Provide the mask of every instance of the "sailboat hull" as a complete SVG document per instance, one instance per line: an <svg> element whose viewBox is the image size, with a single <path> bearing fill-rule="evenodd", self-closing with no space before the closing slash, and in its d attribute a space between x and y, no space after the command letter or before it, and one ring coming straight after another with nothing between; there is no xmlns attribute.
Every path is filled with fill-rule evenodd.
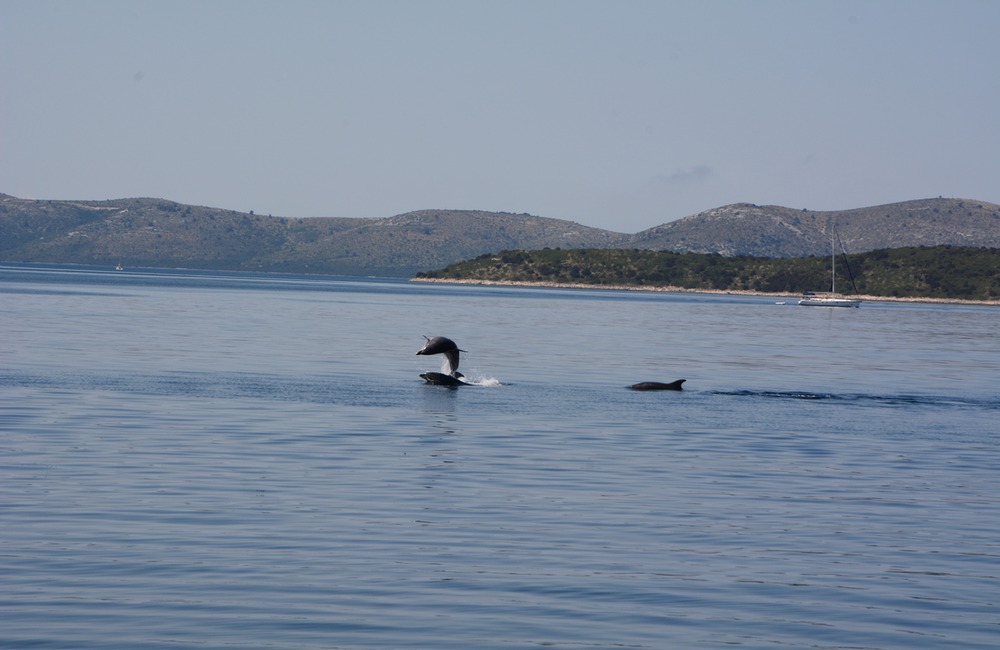
<svg viewBox="0 0 1000 650"><path fill-rule="evenodd" d="M861 299L842 298L832 297L812 296L803 298L798 301L798 305L807 306L836 307L859 307L861 303Z"/></svg>

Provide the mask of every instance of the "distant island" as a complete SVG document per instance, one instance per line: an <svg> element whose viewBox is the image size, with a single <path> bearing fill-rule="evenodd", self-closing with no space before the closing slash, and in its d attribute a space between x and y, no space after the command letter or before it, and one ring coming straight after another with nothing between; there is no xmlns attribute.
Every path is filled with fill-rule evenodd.
<svg viewBox="0 0 1000 650"><path fill-rule="evenodd" d="M713 254L659 252L638 250L576 250L546 249L538 251L503 251L494 255L488 254L438 270L416 274L417 281L450 281L478 283L663 290L793 295L809 291L830 289L830 256L815 256L800 258L729 257ZM887 249L841 257L838 261L838 287L846 293L875 297L903 299L960 300L1000 304L1000 249L937 246Z"/></svg>
<svg viewBox="0 0 1000 650"><path fill-rule="evenodd" d="M184 204L157 198L133 198L92 201L22 199L0 193L0 261L212 269L412 278L415 274L502 251L575 250L640 251L776 259L827 255L834 229L844 249L851 255L880 250L914 247L1000 248L1000 206L985 201L953 198L921 199L872 207L826 212L742 203L723 206L678 219L666 214L662 225L632 234L584 226L576 222L530 215L476 210L431 209L378 218L309 217L295 218Z"/></svg>

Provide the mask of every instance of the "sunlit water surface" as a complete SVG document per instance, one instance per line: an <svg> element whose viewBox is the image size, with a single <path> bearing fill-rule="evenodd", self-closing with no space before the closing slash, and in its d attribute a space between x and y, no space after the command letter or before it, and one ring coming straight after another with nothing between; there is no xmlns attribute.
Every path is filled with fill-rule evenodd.
<svg viewBox="0 0 1000 650"><path fill-rule="evenodd" d="M433 285L381 280L4 265L0 270L0 648L482 649L519 648L997 648L1000 641L1000 310L988 307L867 303L859 309L804 308L766 298ZM461 368L477 386L450 389L425 385L417 375L440 368L438 359L416 355L425 335L449 335L464 349ZM627 384L687 378L684 392L632 392Z"/></svg>

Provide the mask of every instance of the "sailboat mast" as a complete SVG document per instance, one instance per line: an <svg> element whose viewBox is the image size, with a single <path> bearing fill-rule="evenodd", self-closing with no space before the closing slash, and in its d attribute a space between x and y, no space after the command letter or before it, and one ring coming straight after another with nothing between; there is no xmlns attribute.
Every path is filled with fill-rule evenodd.
<svg viewBox="0 0 1000 650"><path fill-rule="evenodd" d="M832 234L831 241L831 293L836 293L835 280L835 234Z"/></svg>

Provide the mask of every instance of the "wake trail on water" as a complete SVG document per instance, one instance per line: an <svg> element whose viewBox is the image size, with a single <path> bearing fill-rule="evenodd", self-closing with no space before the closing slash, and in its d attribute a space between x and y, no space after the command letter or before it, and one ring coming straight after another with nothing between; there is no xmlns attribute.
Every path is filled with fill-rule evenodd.
<svg viewBox="0 0 1000 650"><path fill-rule="evenodd" d="M775 399L785 399L815 401L852 402L863 404L898 406L963 406L993 410L1000 410L1000 398L970 398L928 395L884 394L850 393L833 393L801 391L755 390L738 390L736 391L712 391L711 394L723 396Z"/></svg>

